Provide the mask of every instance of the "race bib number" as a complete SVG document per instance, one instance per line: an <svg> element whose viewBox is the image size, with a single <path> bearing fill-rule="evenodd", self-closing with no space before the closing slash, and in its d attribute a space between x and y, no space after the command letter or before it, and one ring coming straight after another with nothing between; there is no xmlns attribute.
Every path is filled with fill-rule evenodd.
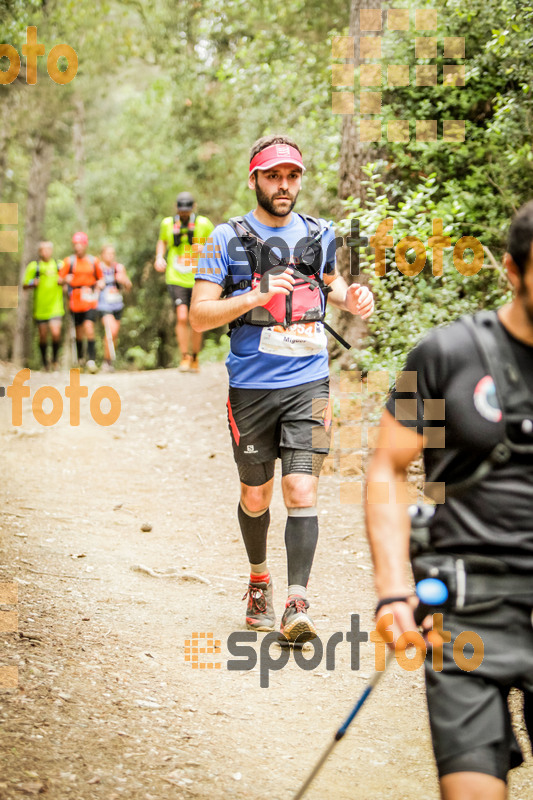
<svg viewBox="0 0 533 800"><path fill-rule="evenodd" d="M83 303L92 304L96 303L98 300L98 291L95 291L92 287L84 286L80 290L80 298Z"/></svg>
<svg viewBox="0 0 533 800"><path fill-rule="evenodd" d="M182 274L189 274L191 271L190 259L187 259L182 256L175 256L173 264L175 270Z"/></svg>
<svg viewBox="0 0 533 800"><path fill-rule="evenodd" d="M123 299L122 295L118 289L114 286L106 286L103 292L103 300L111 305L117 305L123 303Z"/></svg>
<svg viewBox="0 0 533 800"><path fill-rule="evenodd" d="M295 323L286 328L279 325L263 328L260 339L259 351L264 353L292 357L303 357L317 354L327 347L327 340L323 324L319 322L309 322L307 323Z"/></svg>

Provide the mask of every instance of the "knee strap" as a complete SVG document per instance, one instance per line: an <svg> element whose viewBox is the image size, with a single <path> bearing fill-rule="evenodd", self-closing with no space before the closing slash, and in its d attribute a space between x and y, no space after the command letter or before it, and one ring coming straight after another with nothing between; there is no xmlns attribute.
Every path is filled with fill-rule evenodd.
<svg viewBox="0 0 533 800"><path fill-rule="evenodd" d="M240 506L244 514L246 514L248 517L255 518L262 516L268 509L268 506L260 511L253 512L246 507L244 503L240 499Z"/></svg>
<svg viewBox="0 0 533 800"><path fill-rule="evenodd" d="M311 507L295 507L287 509L287 513L289 517L317 517L317 509L315 505Z"/></svg>

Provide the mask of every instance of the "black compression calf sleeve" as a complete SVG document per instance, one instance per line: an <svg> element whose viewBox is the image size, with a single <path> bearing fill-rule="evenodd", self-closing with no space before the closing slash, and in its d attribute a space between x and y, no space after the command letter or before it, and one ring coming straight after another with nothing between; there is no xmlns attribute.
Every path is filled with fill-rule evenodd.
<svg viewBox="0 0 533 800"><path fill-rule="evenodd" d="M318 519L315 508L309 509L290 509L285 530L285 542L287 554L288 576L288 585L294 585L307 586L318 539ZM311 515L301 515L310 511Z"/></svg>
<svg viewBox="0 0 533 800"><path fill-rule="evenodd" d="M60 346L60 342L58 341L52 341L52 351L53 355L52 359L54 363L56 363L58 359L58 354Z"/></svg>
<svg viewBox="0 0 533 800"><path fill-rule="evenodd" d="M83 340L76 339L77 356L78 360L82 360L84 355L84 344Z"/></svg>
<svg viewBox="0 0 533 800"><path fill-rule="evenodd" d="M47 367L47 344L45 343L40 343L39 346L42 358L42 360L43 366Z"/></svg>
<svg viewBox="0 0 533 800"><path fill-rule="evenodd" d="M270 519L270 512L268 508L261 516L249 516L243 509L240 502L238 508L238 518L244 543L250 564L261 564L266 560L267 544L267 536Z"/></svg>
<svg viewBox="0 0 533 800"><path fill-rule="evenodd" d="M88 353L88 359L94 361L96 357L96 353L95 342L94 340L89 340L87 341Z"/></svg>

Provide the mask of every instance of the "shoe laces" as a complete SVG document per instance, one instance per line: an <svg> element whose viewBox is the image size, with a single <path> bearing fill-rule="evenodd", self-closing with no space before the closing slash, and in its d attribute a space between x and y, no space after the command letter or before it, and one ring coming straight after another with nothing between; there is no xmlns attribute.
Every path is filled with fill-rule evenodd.
<svg viewBox="0 0 533 800"><path fill-rule="evenodd" d="M264 612L267 608L267 601L263 589L254 584L250 583L247 590L244 594L242 600L244 600L249 595L252 612Z"/></svg>
<svg viewBox="0 0 533 800"><path fill-rule="evenodd" d="M303 598L297 597L292 599L287 603L287 607L294 606L297 613L305 613L308 607L306 602Z"/></svg>

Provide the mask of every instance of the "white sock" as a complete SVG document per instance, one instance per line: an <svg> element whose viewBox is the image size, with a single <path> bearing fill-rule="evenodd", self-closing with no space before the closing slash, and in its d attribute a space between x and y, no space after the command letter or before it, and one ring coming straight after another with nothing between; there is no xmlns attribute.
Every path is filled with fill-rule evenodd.
<svg viewBox="0 0 533 800"><path fill-rule="evenodd" d="M306 587L299 585L295 584L293 585L289 585L288 590L288 597L295 595L302 597L304 599L306 599L307 592L306 591Z"/></svg>
<svg viewBox="0 0 533 800"><path fill-rule="evenodd" d="M252 575L263 575L269 572L266 559L265 561L259 564L254 564L250 563L250 570Z"/></svg>

